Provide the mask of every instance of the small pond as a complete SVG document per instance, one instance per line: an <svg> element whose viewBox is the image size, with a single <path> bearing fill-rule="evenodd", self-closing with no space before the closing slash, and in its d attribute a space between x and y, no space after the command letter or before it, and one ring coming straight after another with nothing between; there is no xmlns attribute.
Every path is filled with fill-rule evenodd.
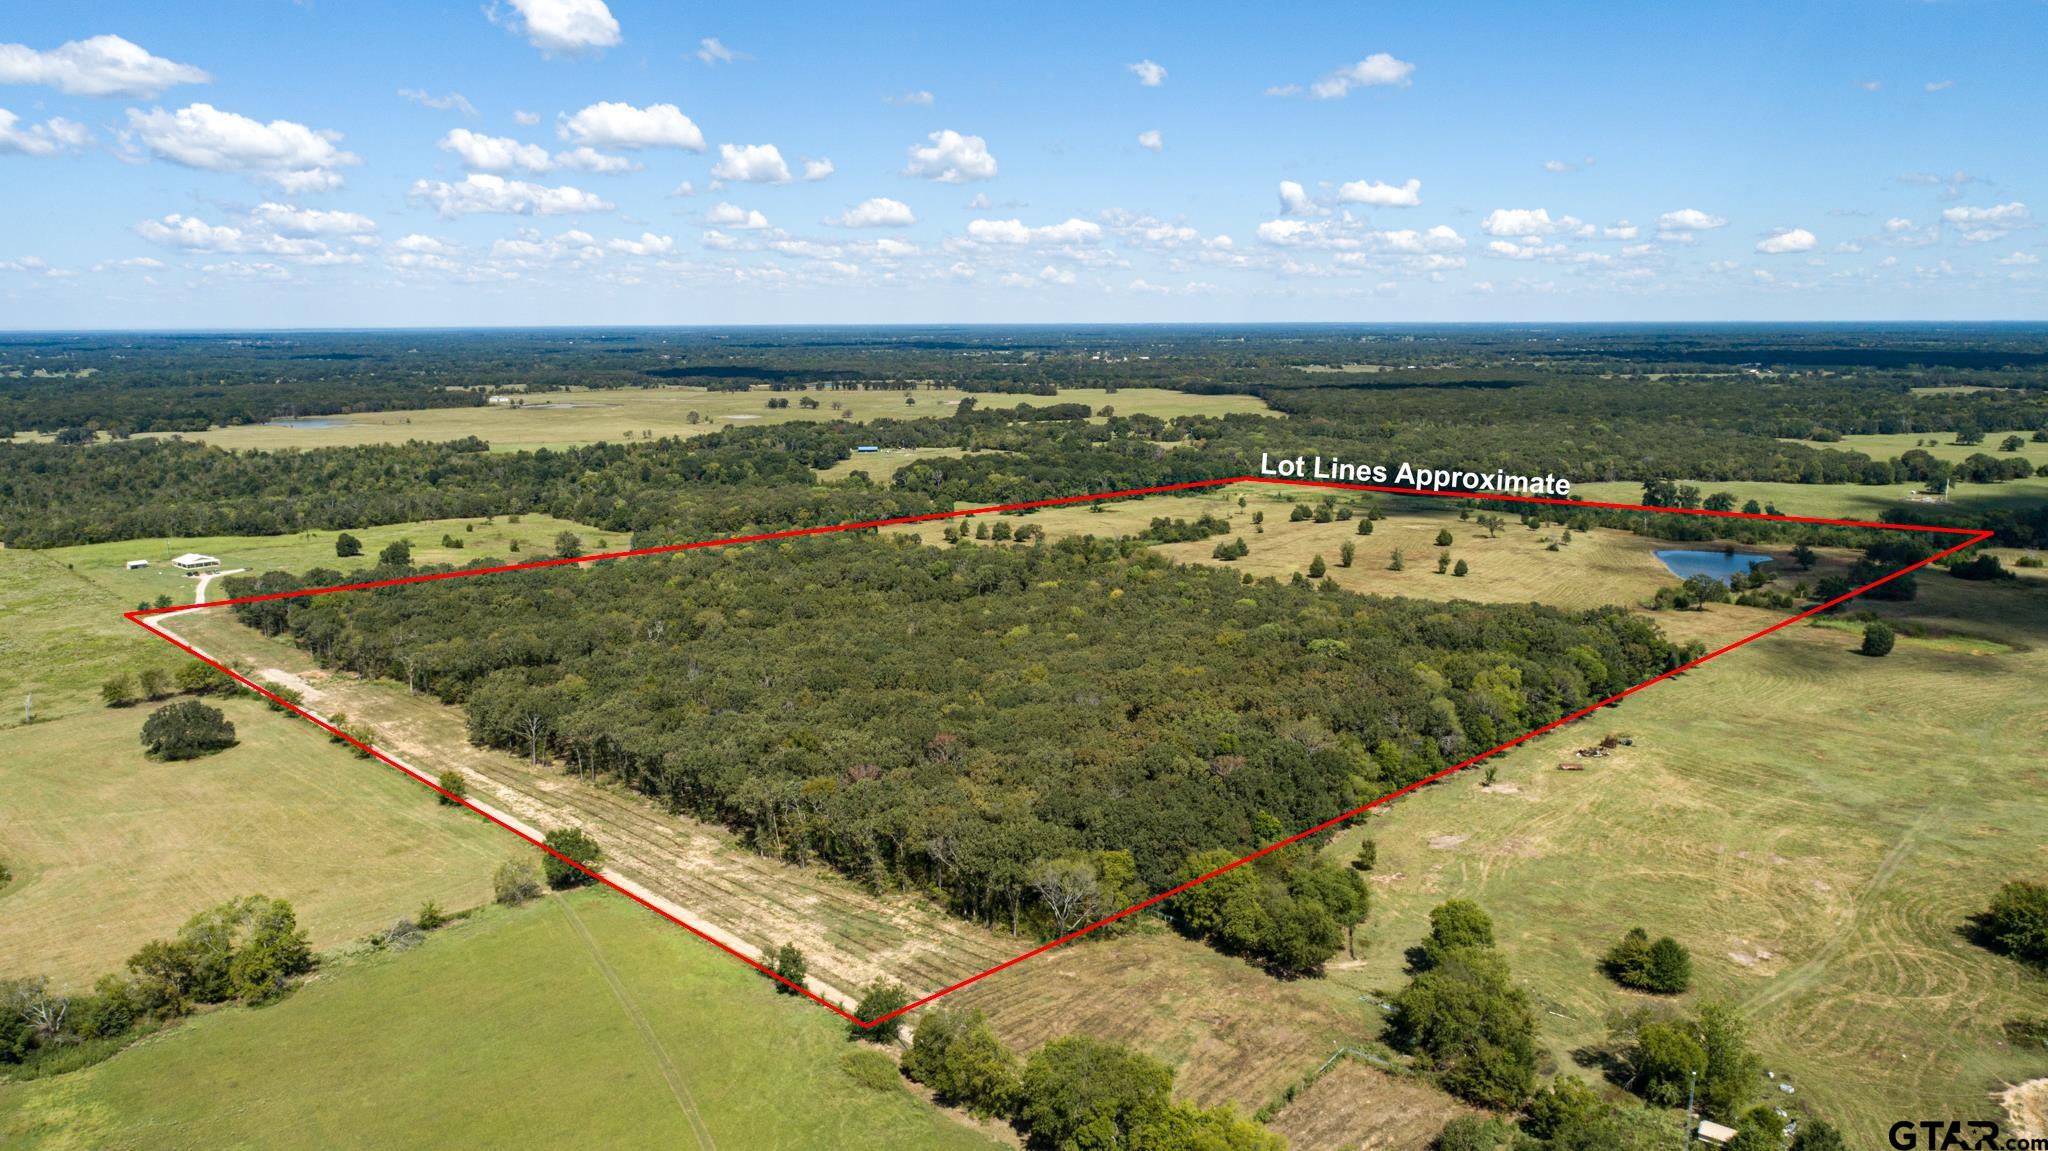
<svg viewBox="0 0 2048 1151"><path fill-rule="evenodd" d="M1764 554L1712 550L1680 549L1659 549L1655 553L1658 560L1680 580L1703 574L1727 582L1735 576L1748 573L1755 566L1771 558Z"/></svg>

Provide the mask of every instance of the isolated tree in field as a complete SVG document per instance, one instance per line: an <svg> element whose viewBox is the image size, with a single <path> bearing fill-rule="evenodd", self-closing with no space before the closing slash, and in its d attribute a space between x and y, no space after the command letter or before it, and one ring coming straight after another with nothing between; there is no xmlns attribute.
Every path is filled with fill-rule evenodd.
<svg viewBox="0 0 2048 1151"><path fill-rule="evenodd" d="M1316 555L1312 559L1307 571L1308 577L1312 579L1321 579L1327 574L1327 565L1321 555Z"/></svg>
<svg viewBox="0 0 2048 1151"><path fill-rule="evenodd" d="M1356 870L1364 872L1371 872L1376 864L1377 850L1375 841L1369 838L1362 841L1359 846L1352 862L1352 867Z"/></svg>
<svg viewBox="0 0 2048 1151"><path fill-rule="evenodd" d="M579 536L569 531L564 531L557 534L555 538L555 551L558 556L566 558L577 558L584 554L582 542Z"/></svg>
<svg viewBox="0 0 2048 1151"><path fill-rule="evenodd" d="M1865 626L1862 642L1858 650L1860 654L1873 657L1884 657L1892 651L1895 644L1895 634L1893 629L1884 623L1873 621Z"/></svg>
<svg viewBox="0 0 2048 1151"><path fill-rule="evenodd" d="M1810 545L1803 541L1796 544L1791 551L1791 555L1795 563L1803 570L1810 570L1818 555Z"/></svg>
<svg viewBox="0 0 2048 1151"><path fill-rule="evenodd" d="M1454 577L1463 577L1469 574L1470 569L1468 564L1465 560L1461 559L1454 564L1452 572Z"/></svg>
<svg viewBox="0 0 2048 1151"><path fill-rule="evenodd" d="M2000 450L2007 452L2018 452L2024 447L2025 441L2018 435L2009 435L2000 443Z"/></svg>
<svg viewBox="0 0 2048 1151"><path fill-rule="evenodd" d="M873 1020L905 1008L910 1000L907 990L900 984L883 980L879 980L865 987L853 1013L861 1020ZM852 1026L852 1037L879 1043L893 1042L899 1037L901 1029L901 1015L870 1027Z"/></svg>
<svg viewBox="0 0 2048 1151"><path fill-rule="evenodd" d="M799 988L806 986L808 968L806 956L794 943L785 943L774 953L773 968L776 974ZM792 994L797 993L790 987L778 982L777 991Z"/></svg>
<svg viewBox="0 0 2048 1151"><path fill-rule="evenodd" d="M337 536L335 546L336 557L345 558L363 555L363 545L358 538L344 531Z"/></svg>
<svg viewBox="0 0 2048 1151"><path fill-rule="evenodd" d="M1976 920L1983 939L2016 958L2039 965L2048 966L2048 885L2029 881L2014 881L2004 884L1994 897L1989 908Z"/></svg>
<svg viewBox="0 0 2048 1151"><path fill-rule="evenodd" d="M144 698L152 701L160 699L170 694L171 675L160 667L149 667L142 670L137 676L138 689Z"/></svg>
<svg viewBox="0 0 2048 1151"><path fill-rule="evenodd" d="M139 696L139 689L134 676L126 671L107 678L100 687L100 695L105 705L111 707L121 707L128 706L136 702Z"/></svg>
<svg viewBox="0 0 2048 1151"><path fill-rule="evenodd" d="M1451 564L1451 553L1448 551L1442 551L1438 557L1437 570L1438 574L1444 574L1449 568Z"/></svg>
<svg viewBox="0 0 2048 1151"><path fill-rule="evenodd" d="M1603 963L1609 975L1624 986L1661 994L1678 994L1688 989L1691 981L1691 962L1689 954L1681 944L1667 936L1652 942L1641 927L1631 929L1607 954Z"/></svg>
<svg viewBox="0 0 2048 1151"><path fill-rule="evenodd" d="M902 1059L903 1072L912 1079L931 1088L942 1102L962 1107L983 1119L1010 1115L1015 1108L1021 1079L1016 1058L997 1038L979 1010L937 1009L921 1016L911 1047Z"/></svg>
<svg viewBox="0 0 2048 1151"><path fill-rule="evenodd" d="M1357 548L1354 543L1347 541L1340 546L1340 566L1346 568L1352 567Z"/></svg>
<svg viewBox="0 0 2048 1151"><path fill-rule="evenodd" d="M541 866L548 886L560 890L591 883L591 877L556 854L592 870L597 868L603 855L597 843L579 828L567 827L554 829L546 834L543 843L553 851L542 855Z"/></svg>
<svg viewBox="0 0 2048 1151"><path fill-rule="evenodd" d="M1476 522L1488 532L1489 538L1497 537L1498 531L1506 525L1503 517L1497 514L1486 513L1477 517Z"/></svg>
<svg viewBox="0 0 2048 1151"><path fill-rule="evenodd" d="M1433 965L1419 975L1394 998L1393 1034L1431 1070L1443 1088L1469 1101L1498 1110L1518 1106L1533 1090L1536 1061L1534 1017L1525 992L1513 985L1504 959L1489 947L1462 946L1441 952Z"/></svg>
<svg viewBox="0 0 2048 1151"><path fill-rule="evenodd" d="M194 700L183 700L161 707L145 721L140 736L142 744L152 757L171 761L192 759L225 749L236 744L236 730L220 710Z"/></svg>
<svg viewBox="0 0 2048 1151"><path fill-rule="evenodd" d="M1433 967L1443 955L1460 948L1492 948L1495 944L1492 920L1475 902L1452 898L1430 912L1431 929L1420 945L1417 967L1421 971Z"/></svg>
<svg viewBox="0 0 2048 1151"><path fill-rule="evenodd" d="M1099 875L1094 863L1086 859L1065 858L1040 861L1031 868L1029 886L1052 915L1055 937L1063 936L1086 922L1097 909Z"/></svg>
<svg viewBox="0 0 2048 1151"><path fill-rule="evenodd" d="M1679 994L1689 989L1692 977L1692 966L1689 952L1673 938L1667 936L1658 938L1650 947L1645 989L1662 994Z"/></svg>
<svg viewBox="0 0 2048 1151"><path fill-rule="evenodd" d="M441 793L437 797L439 803L448 806L457 806L459 800L466 798L468 794L467 778L459 771L451 769L442 772L438 778L437 783Z"/></svg>
<svg viewBox="0 0 2048 1151"><path fill-rule="evenodd" d="M1368 536L1372 534L1374 529L1373 524L1373 519L1369 516L1364 518L1360 518L1357 522L1356 534L1362 536Z"/></svg>
<svg viewBox="0 0 2048 1151"><path fill-rule="evenodd" d="M1435 538L1436 546L1441 548L1450 546L1453 541L1453 536L1447 527L1439 531Z"/></svg>
<svg viewBox="0 0 2048 1151"><path fill-rule="evenodd" d="M537 896L541 889L539 876L531 860L523 855L508 859L500 864L493 874L493 896L497 903L510 906L522 903Z"/></svg>
<svg viewBox="0 0 2048 1151"><path fill-rule="evenodd" d="M401 539L393 542L380 551L378 560L379 566L396 567L406 567L411 565L411 549L409 541Z"/></svg>

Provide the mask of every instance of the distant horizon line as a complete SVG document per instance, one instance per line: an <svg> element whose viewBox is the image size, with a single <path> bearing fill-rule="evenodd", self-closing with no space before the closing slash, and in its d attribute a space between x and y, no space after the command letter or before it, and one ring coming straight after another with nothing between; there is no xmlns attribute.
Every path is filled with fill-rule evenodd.
<svg viewBox="0 0 2048 1151"><path fill-rule="evenodd" d="M1682 320L1427 320L1387 321L1339 320L1265 321L1011 321L761 322L757 323L397 325L0 328L0 340L28 336L182 335L513 332L740 331L941 330L1045 330L1190 329L1221 330L1298 329L1368 329L1665 328L1669 329L1926 328L1963 327L2048 328L2048 317L2033 319Z"/></svg>

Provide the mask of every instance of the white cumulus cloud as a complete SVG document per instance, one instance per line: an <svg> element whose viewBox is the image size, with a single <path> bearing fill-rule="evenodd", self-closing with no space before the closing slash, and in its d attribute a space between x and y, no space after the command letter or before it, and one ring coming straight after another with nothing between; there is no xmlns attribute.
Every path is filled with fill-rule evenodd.
<svg viewBox="0 0 2048 1151"><path fill-rule="evenodd" d="M1959 206L1943 209L1942 216L1944 221L1957 229L1964 242L1977 243L2000 240L2013 230L2028 227L2032 224L2030 209L2024 202L2014 201L1989 207Z"/></svg>
<svg viewBox="0 0 2048 1151"><path fill-rule="evenodd" d="M1168 74L1165 67L1149 59L1145 59L1127 66L1127 70L1135 75L1143 87L1160 87L1165 81Z"/></svg>
<svg viewBox="0 0 2048 1151"><path fill-rule="evenodd" d="M439 147L456 155L465 167L472 170L501 173L518 170L534 173L546 172L552 168L553 162L547 150L537 145L523 143L507 137L494 137L473 132L467 129L458 128L450 131L439 141Z"/></svg>
<svg viewBox="0 0 2048 1151"><path fill-rule="evenodd" d="M1333 72L1311 85L1310 94L1313 99L1332 99L1344 97L1355 87L1378 86L1409 86L1416 65L1398 59L1387 53L1376 53L1356 63Z"/></svg>
<svg viewBox="0 0 2048 1151"><path fill-rule="evenodd" d="M1692 208L1684 208L1664 213L1658 218L1658 227L1662 233L1681 235L1711 230L1726 226L1727 218Z"/></svg>
<svg viewBox="0 0 2048 1151"><path fill-rule="evenodd" d="M668 147L702 152L706 145L698 126L674 104L653 104L641 109L628 103L605 101L587 106L562 122L558 134L565 140L598 148L629 149Z"/></svg>
<svg viewBox="0 0 2048 1151"><path fill-rule="evenodd" d="M1314 203L1303 186L1298 181L1284 180L1278 184L1278 195L1283 215L1305 216L1325 214L1325 210Z"/></svg>
<svg viewBox="0 0 2048 1151"><path fill-rule="evenodd" d="M359 158L336 147L341 134L285 120L262 122L200 102L173 112L127 110L129 132L147 150L158 157L184 166L208 170L251 172L274 180L291 192L337 187L342 180L333 168L360 163Z"/></svg>
<svg viewBox="0 0 2048 1151"><path fill-rule="evenodd" d="M962 134L948 129L929 134L930 146L911 146L905 173L945 183L959 183L993 178L997 173L997 163L982 137Z"/></svg>
<svg viewBox="0 0 2048 1151"><path fill-rule="evenodd" d="M969 222L967 229L970 238L984 243L1010 245L1022 245L1036 243L1065 244L1090 242L1101 238L1103 228L1094 222L1071 218L1063 223L1036 227L1027 226L1017 219L1001 220L978 219Z"/></svg>
<svg viewBox="0 0 2048 1151"><path fill-rule="evenodd" d="M494 2L486 11L494 22L501 22L526 35L532 45L549 55L572 55L617 45L620 41L620 25L603 0L508 0L516 16L502 18Z"/></svg>
<svg viewBox="0 0 2048 1151"><path fill-rule="evenodd" d="M614 206L597 196L570 186L551 187L485 173L472 173L459 183L419 180L411 188L411 196L432 206L446 219L472 214L493 213L528 215L551 215L609 210Z"/></svg>
<svg viewBox="0 0 2048 1151"><path fill-rule="evenodd" d="M674 250L674 242L672 236L643 233L637 240L627 239L612 239L605 244L609 250L635 256L667 255Z"/></svg>
<svg viewBox="0 0 2048 1151"><path fill-rule="evenodd" d="M803 162L803 174L802 179L808 182L823 180L833 174L836 169L832 161L828 158L805 158Z"/></svg>
<svg viewBox="0 0 2048 1151"><path fill-rule="evenodd" d="M1573 217L1567 215L1554 220L1544 208L1532 209L1494 209L1481 221L1481 229L1490 235L1501 237L1529 237L1581 232L1585 227Z"/></svg>
<svg viewBox="0 0 2048 1151"><path fill-rule="evenodd" d="M1339 199L1344 202L1386 207L1415 207L1420 205L1420 180L1411 178L1402 185L1394 186L1382 182L1354 181L1345 183L1339 187Z"/></svg>
<svg viewBox="0 0 2048 1151"><path fill-rule="evenodd" d="M1818 243L1817 237L1811 232L1802 228L1778 229L1774 234L1756 244L1755 251L1764 254L1788 254L1808 252L1814 249Z"/></svg>
<svg viewBox="0 0 2048 1151"><path fill-rule="evenodd" d="M0 83L44 85L70 95L95 96L117 95L150 98L175 85L208 83L212 78L202 69L159 57L117 35L102 35L66 43L55 49L39 51L17 43L0 44Z"/></svg>
<svg viewBox="0 0 2048 1151"><path fill-rule="evenodd" d="M40 124L22 124L13 112L0 107L0 154L12 153L39 156L80 149L91 141L91 133L84 125L61 117L54 117Z"/></svg>
<svg viewBox="0 0 2048 1151"><path fill-rule="evenodd" d="M711 170L711 175L717 179L736 182L759 183L784 183L790 179L790 169L774 144L746 145L720 144L720 159Z"/></svg>
<svg viewBox="0 0 2048 1151"><path fill-rule="evenodd" d="M361 235L376 231L378 226L372 219L357 213L337 210L305 209L286 204L264 202L250 213L251 220L279 234L312 236L321 235Z"/></svg>
<svg viewBox="0 0 2048 1151"><path fill-rule="evenodd" d="M1137 143L1142 147L1155 152L1163 151L1163 140L1162 133L1156 129L1141 132L1137 137Z"/></svg>
<svg viewBox="0 0 2048 1151"><path fill-rule="evenodd" d="M903 202L887 198L877 197L866 200L843 213L833 222L846 227L901 227L914 225L916 221L912 209Z"/></svg>
<svg viewBox="0 0 2048 1151"><path fill-rule="evenodd" d="M705 221L709 224L741 230L761 230L769 227L769 221L759 210L748 210L728 202L721 202L705 214Z"/></svg>

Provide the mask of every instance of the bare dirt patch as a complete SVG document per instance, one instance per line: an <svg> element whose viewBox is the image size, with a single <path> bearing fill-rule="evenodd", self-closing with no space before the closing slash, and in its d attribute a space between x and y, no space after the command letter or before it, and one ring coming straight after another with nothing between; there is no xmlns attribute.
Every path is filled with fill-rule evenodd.
<svg viewBox="0 0 2048 1151"><path fill-rule="evenodd" d="M1997 1096L2017 1129L2017 1134L2032 1137L2048 1137L2048 1076L2027 1081L2010 1087Z"/></svg>
<svg viewBox="0 0 2048 1151"><path fill-rule="evenodd" d="M1300 1095L1268 1125L1287 1138L1293 1151L1418 1151L1429 1146L1446 1121L1464 1109L1424 1083L1379 1071L1353 1060L1345 1060Z"/></svg>

